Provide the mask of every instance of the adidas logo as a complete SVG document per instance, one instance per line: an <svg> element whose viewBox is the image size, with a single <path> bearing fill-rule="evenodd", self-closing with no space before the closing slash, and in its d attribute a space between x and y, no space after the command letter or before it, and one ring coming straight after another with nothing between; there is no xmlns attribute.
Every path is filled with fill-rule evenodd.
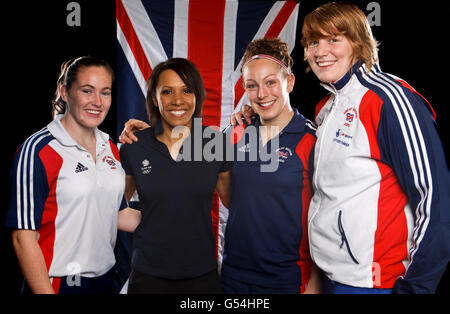
<svg viewBox="0 0 450 314"><path fill-rule="evenodd" d="M88 168L79 162L78 163L76 167L75 172L76 173L77 173L88 170Z"/></svg>

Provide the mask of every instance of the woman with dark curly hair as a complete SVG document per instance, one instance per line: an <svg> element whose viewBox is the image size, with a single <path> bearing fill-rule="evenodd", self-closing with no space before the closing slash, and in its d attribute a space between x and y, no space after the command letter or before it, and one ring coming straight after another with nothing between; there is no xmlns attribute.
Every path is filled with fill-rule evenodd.
<svg viewBox="0 0 450 314"><path fill-rule="evenodd" d="M251 105L257 116L245 128L255 128L260 150L268 149L277 151L278 168L273 171L263 171L254 165L265 164L261 157L254 161L235 159L233 166L229 215L225 235L225 245L222 268L222 281L225 293L299 293L303 290L308 293L318 292L317 271L310 261L307 226L307 211L311 197L311 189L313 150L316 141L314 125L290 105L289 94L294 88L295 78L292 72L292 59L290 55L288 44L277 38L261 38L249 43L243 58L242 74L244 87ZM251 147L252 143L244 136L236 144L236 151L242 151L242 148Z"/></svg>

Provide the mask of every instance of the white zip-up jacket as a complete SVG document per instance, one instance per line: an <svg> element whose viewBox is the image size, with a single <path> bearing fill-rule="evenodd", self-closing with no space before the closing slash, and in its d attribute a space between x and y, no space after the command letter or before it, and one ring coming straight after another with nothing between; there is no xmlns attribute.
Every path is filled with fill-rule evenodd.
<svg viewBox="0 0 450 314"><path fill-rule="evenodd" d="M309 210L308 221L311 257L330 279L351 286L375 288L394 288L394 292L434 293L449 259L450 226L449 175L441 142L435 126L434 113L427 101L402 80L382 72L376 64L368 75L364 64L358 69L356 64L344 77L334 84L323 84L331 93L316 107L317 139L314 164L315 173L313 180L314 194Z"/></svg>

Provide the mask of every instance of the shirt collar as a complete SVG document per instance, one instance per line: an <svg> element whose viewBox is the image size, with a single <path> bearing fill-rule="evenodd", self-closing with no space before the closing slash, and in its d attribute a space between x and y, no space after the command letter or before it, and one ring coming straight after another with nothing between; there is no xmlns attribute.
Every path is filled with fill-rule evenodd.
<svg viewBox="0 0 450 314"><path fill-rule="evenodd" d="M71 136L64 127L61 122L61 120L64 115L59 113L55 118L47 127L50 132L56 140L65 146L75 146L79 147L83 149ZM96 127L94 131L96 136L97 148L99 145L106 144L109 140L109 135L101 131Z"/></svg>
<svg viewBox="0 0 450 314"><path fill-rule="evenodd" d="M322 86L334 93L340 90L346 86L349 82L353 74L357 72L358 70L363 71L362 65L365 63L356 62L345 75L338 80L338 81L330 83L321 83Z"/></svg>
<svg viewBox="0 0 450 314"><path fill-rule="evenodd" d="M153 133L155 137L159 135L164 132L163 126L161 120L157 120L155 124L152 128L153 129ZM201 125L203 125L203 121L202 120L200 121ZM193 123L192 125L194 126L194 120L191 122ZM198 119L197 117L196 119Z"/></svg>
<svg viewBox="0 0 450 314"><path fill-rule="evenodd" d="M300 133L304 131L305 127L306 120L303 115L299 113L299 112L296 108L292 108L294 112L293 116L289 122L283 130L280 130L284 133L286 132L293 133ZM258 117L252 124L258 128L261 124L260 120Z"/></svg>

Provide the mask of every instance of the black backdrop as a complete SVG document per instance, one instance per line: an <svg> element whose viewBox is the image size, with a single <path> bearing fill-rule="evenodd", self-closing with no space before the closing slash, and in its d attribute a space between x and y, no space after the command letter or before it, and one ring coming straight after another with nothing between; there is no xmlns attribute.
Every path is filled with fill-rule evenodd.
<svg viewBox="0 0 450 314"><path fill-rule="evenodd" d="M55 84L60 65L66 58L89 54L100 57L115 65L116 43L115 0L79 0L81 11L81 27L69 27L66 22L66 18L69 13L66 9L69 0L58 1L28 1L24 3L17 1L8 4L7 10L3 11L2 62L1 66L3 119L4 123L2 135L4 161L1 168L1 178L7 188L2 189L0 217L0 246L2 250L2 288L6 294L18 294L20 290L21 278L10 241L9 233L4 229L4 211L8 203L9 172L15 151L27 137L47 124L51 121L51 100L56 86ZM447 75L449 74L448 43L448 20L450 16L450 6L446 1L422 2L403 1L377 1L380 5L380 26L372 27L375 37L381 42L379 55L382 71L395 74L408 82L430 101L438 116L437 122L447 155L447 161L450 154L448 124L445 120L449 111L445 92ZM308 118L313 119L314 105L326 94L312 73L305 74L305 64L303 60L303 52L298 41L293 53L296 82L295 90L291 95L291 103L296 107ZM297 38L301 39L301 27L304 15L325 1L306 0L301 2L297 32ZM115 101L106 120L100 128L114 137L117 133L116 125ZM450 292L450 279L447 271L438 290L442 294ZM373 10L367 10L367 4L372 1L352 1L368 14Z"/></svg>

